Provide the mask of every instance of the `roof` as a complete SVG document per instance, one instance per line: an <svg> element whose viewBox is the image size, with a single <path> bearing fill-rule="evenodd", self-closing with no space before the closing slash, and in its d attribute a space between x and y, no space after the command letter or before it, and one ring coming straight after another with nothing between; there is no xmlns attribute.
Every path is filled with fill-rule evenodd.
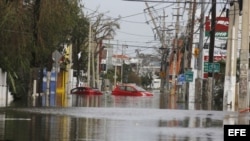
<svg viewBox="0 0 250 141"><path fill-rule="evenodd" d="M126 55L119 54L115 54L111 57L122 59L128 59L130 58Z"/></svg>

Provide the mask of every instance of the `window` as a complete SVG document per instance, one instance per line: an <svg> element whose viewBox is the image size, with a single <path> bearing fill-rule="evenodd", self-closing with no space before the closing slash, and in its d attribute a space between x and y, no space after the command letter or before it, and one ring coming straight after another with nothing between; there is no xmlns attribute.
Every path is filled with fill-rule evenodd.
<svg viewBox="0 0 250 141"><path fill-rule="evenodd" d="M120 91L121 90L125 90L125 86L119 86Z"/></svg>
<svg viewBox="0 0 250 141"><path fill-rule="evenodd" d="M131 87L129 86L128 86L127 85L126 90L131 92L135 90Z"/></svg>

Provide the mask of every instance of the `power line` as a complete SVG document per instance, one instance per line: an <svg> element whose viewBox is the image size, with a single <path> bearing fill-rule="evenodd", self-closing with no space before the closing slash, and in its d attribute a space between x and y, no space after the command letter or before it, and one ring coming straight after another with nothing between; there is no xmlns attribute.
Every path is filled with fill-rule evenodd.
<svg viewBox="0 0 250 141"><path fill-rule="evenodd" d="M180 2L172 1L166 1L152 0L122 0L124 1L139 2L145 2L160 3L175 3L173 4L182 3L195 3L190 1L187 2L185 1L186 2L182 2L178 1ZM212 2L194 2L197 4L212 4ZM226 2L215 2L218 4L224 3Z"/></svg>
<svg viewBox="0 0 250 141"><path fill-rule="evenodd" d="M157 47L154 47L150 46L152 47L147 46L143 46L137 45L126 44L128 47L128 48L132 47L130 48L140 48L153 49L157 49ZM106 43L113 46L121 46L125 44L121 44L110 43Z"/></svg>
<svg viewBox="0 0 250 141"><path fill-rule="evenodd" d="M123 33L124 34L136 36L143 37L150 37L151 38L155 36L152 36L142 35L129 33L120 31L115 31L118 32Z"/></svg>
<svg viewBox="0 0 250 141"><path fill-rule="evenodd" d="M119 17L120 21L134 23L144 24L148 22L138 22L134 21L122 20L120 19L123 19L136 16L140 15L145 14L145 10L144 12L137 13L130 15ZM173 6L173 4L170 5L156 9L154 10L156 11L163 10L161 9L170 8L168 7ZM100 13L94 10L90 9L91 8L84 7L84 8L89 10L93 12L99 13L99 14L103 14L104 13ZM113 19L118 19L113 17L112 17L105 14L106 17ZM156 5L158 5L157 3ZM154 7L153 5L152 7Z"/></svg>

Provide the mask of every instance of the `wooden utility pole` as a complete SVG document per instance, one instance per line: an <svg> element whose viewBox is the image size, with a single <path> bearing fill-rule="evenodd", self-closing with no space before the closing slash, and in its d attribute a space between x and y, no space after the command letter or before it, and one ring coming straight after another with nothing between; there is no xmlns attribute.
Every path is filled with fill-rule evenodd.
<svg viewBox="0 0 250 141"><path fill-rule="evenodd" d="M157 25L153 16L150 8L147 2L145 2L145 4L148 10L149 15L151 18L156 31L157 35L159 38L162 46L163 52L162 62L161 69L162 67L162 71L165 75L162 77L161 82L161 88L160 88L163 92L164 90L165 82L167 83L169 82L166 82L166 77L169 77L167 76L166 75L167 70L166 72L166 70L167 66L166 68L167 63L164 56L166 55L165 52L166 54L167 45L166 47L166 42L164 36L165 38L165 32L164 30L162 35L162 33L157 27Z"/></svg>
<svg viewBox="0 0 250 141"><path fill-rule="evenodd" d="M209 54L209 63L213 63L214 57L214 53L215 37L215 33L216 17L216 0L212 0L211 17L211 24L210 39ZM208 72L208 77L212 78L213 76L213 72Z"/></svg>
<svg viewBox="0 0 250 141"><path fill-rule="evenodd" d="M239 90L239 95L238 99L239 101L238 110L243 110L247 108L249 108L249 99L248 80L248 76L249 64L248 66L249 60L249 6L250 8L249 4L250 4L249 0L245 0L243 1L242 18L242 32L241 36L242 38L241 42L240 59L240 71Z"/></svg>
<svg viewBox="0 0 250 141"><path fill-rule="evenodd" d="M226 66L225 74L224 87L223 110L226 111L235 111L236 109L235 105L236 103L236 69L237 59L238 39L239 19L239 7L238 2L233 2L233 5L230 6L229 13L229 21L227 45Z"/></svg>
<svg viewBox="0 0 250 141"><path fill-rule="evenodd" d="M168 92L169 84L169 74L168 63L167 59L168 55L168 52L167 45L166 45L162 52L162 60L161 60L164 68L161 69L163 70L165 75L164 74L163 78L160 80L164 82L161 82L161 87L163 90L164 92L164 87L166 87L166 91ZM166 44L166 35L165 33L167 29L166 30L165 16L166 18L165 11L164 9L163 14L162 22L163 24L163 32L162 36L163 40L163 43Z"/></svg>
<svg viewBox="0 0 250 141"><path fill-rule="evenodd" d="M214 53L215 37L215 33L216 17L216 0L212 0L211 17L211 25L210 38L209 55L209 63L213 63L214 57ZM214 73L213 72L209 72L208 75L208 93L207 97L208 99L207 106L207 110L211 110L212 108L212 103L213 87L213 82L214 84L213 75Z"/></svg>
<svg viewBox="0 0 250 141"><path fill-rule="evenodd" d="M196 59L197 63L195 66L196 68L197 66L197 79L195 79L195 96L194 101L197 102L201 102L201 98L203 91L202 93L203 79L203 65L202 67L204 60L203 55L204 33L204 22L205 8L205 4L203 2L206 1L204 0L199 1L202 2L201 4L201 8L200 21L200 25L199 30L200 28L199 37L199 42L198 51L198 55Z"/></svg>
<svg viewBox="0 0 250 141"><path fill-rule="evenodd" d="M173 53L174 53L173 56L174 54L173 64L172 79L172 87L171 94L175 94L176 92L176 79L177 71L176 73L177 69L176 67L177 61L178 46L178 42L179 26L179 16L181 16L180 13L179 0L175 1L178 3L177 6L177 14L172 16L176 16L176 27L175 25L176 29L174 42Z"/></svg>
<svg viewBox="0 0 250 141"><path fill-rule="evenodd" d="M166 48L166 44L164 39L160 31L157 27L157 25L155 21L150 8L147 2L145 2L145 4L149 12L149 16L151 17L153 24L156 29L157 36L159 37L161 43L163 48Z"/></svg>
<svg viewBox="0 0 250 141"><path fill-rule="evenodd" d="M192 56L193 58L192 54L193 46L193 37L195 21L196 5L196 0L193 0L193 4L190 3L190 9L189 16L190 14L189 21L189 29L188 36L189 34L188 41L189 39L188 44L188 49L187 56L188 62L187 60L187 65L185 72L186 74L188 71L192 71L192 63L195 61L192 61ZM186 82L186 94L188 98L187 100L190 104L190 102L194 102L195 98L195 83L191 82Z"/></svg>

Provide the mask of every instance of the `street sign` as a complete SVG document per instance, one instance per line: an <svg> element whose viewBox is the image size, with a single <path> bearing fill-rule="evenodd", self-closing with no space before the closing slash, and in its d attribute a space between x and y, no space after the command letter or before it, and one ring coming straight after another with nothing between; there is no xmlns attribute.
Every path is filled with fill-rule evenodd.
<svg viewBox="0 0 250 141"><path fill-rule="evenodd" d="M166 73L163 71L161 71L160 74L160 78L166 78Z"/></svg>
<svg viewBox="0 0 250 141"><path fill-rule="evenodd" d="M185 75L184 74L180 74L178 77L177 81L178 81L177 85L183 85L185 82Z"/></svg>
<svg viewBox="0 0 250 141"><path fill-rule="evenodd" d="M185 72L185 81L188 82L193 82L193 71L189 71Z"/></svg>
<svg viewBox="0 0 250 141"><path fill-rule="evenodd" d="M220 64L218 63L214 63L204 62L204 72L220 72Z"/></svg>
<svg viewBox="0 0 250 141"><path fill-rule="evenodd" d="M220 64L218 63L213 63L213 71L216 72L220 72Z"/></svg>

